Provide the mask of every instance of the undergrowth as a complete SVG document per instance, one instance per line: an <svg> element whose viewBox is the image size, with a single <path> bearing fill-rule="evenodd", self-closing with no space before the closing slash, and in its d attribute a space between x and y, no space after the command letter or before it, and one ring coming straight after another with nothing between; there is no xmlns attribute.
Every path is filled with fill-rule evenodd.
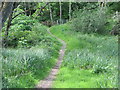
<svg viewBox="0 0 120 90"><path fill-rule="evenodd" d="M10 34L14 33L12 37L17 37L18 39L16 40L17 44L15 44L10 41L11 45L7 48L3 48L2 51L2 87L5 88L34 88L37 83L41 80L45 78L49 73L51 69L55 64L57 60L59 53L58 54L61 45L56 39L49 35L49 34L47 31L47 27L42 25L38 23L35 24L35 25L31 27L32 29L32 31L19 31L22 33L11 32L10 33ZM11 48L11 46L15 46L13 45L18 45L14 47L16 48ZM12 40L15 40L11 38L9 38Z"/></svg>
<svg viewBox="0 0 120 90"><path fill-rule="evenodd" d="M53 26L50 31L58 37L64 40L67 44L67 48L64 59L62 65L62 66L56 80L53 85L53 87L58 88L74 88L72 87L79 88L108 88L117 87L117 77L118 71L117 73L118 63L118 40L117 36L108 36L110 35L105 36L97 34L83 34L79 32L73 32L75 31L71 29L70 24L64 24L66 25ZM63 77L67 76L66 77L66 78Z"/></svg>

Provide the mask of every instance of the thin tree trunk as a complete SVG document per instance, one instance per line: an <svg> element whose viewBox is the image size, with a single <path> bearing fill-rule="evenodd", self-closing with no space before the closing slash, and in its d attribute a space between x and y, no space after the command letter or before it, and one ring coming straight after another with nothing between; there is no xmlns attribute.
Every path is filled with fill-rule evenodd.
<svg viewBox="0 0 120 90"><path fill-rule="evenodd" d="M61 1L59 2L60 8L60 24L62 24L62 10Z"/></svg>
<svg viewBox="0 0 120 90"><path fill-rule="evenodd" d="M14 4L11 11L12 11L9 16L8 19L6 28L5 33L5 37L3 39L3 46L6 47L7 46L7 42L9 33L9 29L11 25L13 13L14 9L18 7L17 6L20 4L18 3L14 3Z"/></svg>
<svg viewBox="0 0 120 90"><path fill-rule="evenodd" d="M27 8L26 10L26 3L28 2L24 2L25 10L26 12ZM25 12L26 17L27 15L27 13Z"/></svg>
<svg viewBox="0 0 120 90"><path fill-rule="evenodd" d="M28 2L28 9L30 9L30 2ZM31 16L31 10L29 13L29 16Z"/></svg>
<svg viewBox="0 0 120 90"><path fill-rule="evenodd" d="M71 20L71 0L69 3L69 20Z"/></svg>
<svg viewBox="0 0 120 90"><path fill-rule="evenodd" d="M12 18L13 12L12 12L9 17L7 24L5 35L7 38L8 36L8 31L11 25Z"/></svg>
<svg viewBox="0 0 120 90"><path fill-rule="evenodd" d="M51 4L49 4L50 14L51 22L53 26L53 17L52 13Z"/></svg>
<svg viewBox="0 0 120 90"><path fill-rule="evenodd" d="M2 9L4 4L2 3L4 2L0 2L0 12L1 10Z"/></svg>
<svg viewBox="0 0 120 90"><path fill-rule="evenodd" d="M11 25L12 19L13 11L12 11L8 19L7 26L5 32L5 36L3 40L3 44L5 45L2 46L6 47L7 46L7 42L9 33L9 29Z"/></svg>
<svg viewBox="0 0 120 90"><path fill-rule="evenodd" d="M0 33L3 33L2 32L2 13L0 13ZM2 47L2 35L0 34L0 50ZM1 5L0 10L2 7ZM0 83L2 83L1 81ZM1 68L1 67L0 66L0 68ZM0 79L1 79L1 78L0 77Z"/></svg>

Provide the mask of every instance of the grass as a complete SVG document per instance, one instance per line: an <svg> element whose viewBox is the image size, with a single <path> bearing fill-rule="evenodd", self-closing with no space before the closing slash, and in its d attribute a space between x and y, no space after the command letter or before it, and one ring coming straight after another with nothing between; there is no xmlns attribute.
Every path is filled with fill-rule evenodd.
<svg viewBox="0 0 120 90"><path fill-rule="evenodd" d="M2 80L3 88L34 88L37 83L41 80L45 78L49 73L51 69L55 64L59 54L59 50L61 46L61 45L55 38L51 37L47 31L45 29L47 29L45 26L44 29L42 27L39 28L40 25L36 24L39 26L35 26L33 27L34 31L36 29L41 33L37 33L37 39L42 38L42 40L38 42L37 43L36 45L28 48L10 48L2 49L2 71L3 75L2 76ZM28 38L27 36L26 38Z"/></svg>
<svg viewBox="0 0 120 90"><path fill-rule="evenodd" d="M60 69L60 72L63 72L61 73L59 73L58 78L57 78L53 87L56 88L95 88L102 87L99 85L101 85L100 82L101 80L101 82L105 82L105 84L101 86L104 86L105 86L106 83L110 83L109 82L104 80L104 76L101 74L102 75L93 74L91 70L86 70L72 69L66 68L64 67Z"/></svg>
<svg viewBox="0 0 120 90"><path fill-rule="evenodd" d="M74 32L71 28L69 24L65 24L63 25L55 26L51 27L51 32L58 37L64 40L67 44L67 48L63 62L56 80L53 85L53 88L108 88L117 87L117 74L118 52L118 41L117 37L113 36L106 36L91 34L83 34L78 32ZM81 80L82 79L84 80Z"/></svg>
<svg viewBox="0 0 120 90"><path fill-rule="evenodd" d="M19 49L15 50L16 49L11 49L3 50L2 52L3 58L2 56L3 62L3 81L4 87L15 88L33 88L38 82L39 81L45 78L49 73L50 69L54 66L57 59L57 57L58 53L53 56L53 55L49 50L51 49L40 49L36 48L35 50L35 48L30 50Z"/></svg>
<svg viewBox="0 0 120 90"><path fill-rule="evenodd" d="M69 24L65 24L63 25L59 25L51 27L50 29L53 34L62 39L67 43L67 48L63 62L56 80L53 85L54 88L103 88L107 87L109 88L113 87L117 87L116 83L117 75L117 65L118 53L117 46L118 48L117 41L117 37L113 36L103 36L91 34L87 34L77 33L72 30ZM20 41L23 43L19 43L18 47L14 48L10 48L4 49L2 51L2 58L3 62L2 67L3 74L2 78L3 82L3 88L33 88L38 82L46 77L51 69L55 64L59 54L58 54L61 44L54 38L49 35L46 31L47 27L43 27L42 25L36 24L36 26L32 27L33 31L37 33L36 34L30 31L25 33L29 33L29 35L22 40ZM34 44L29 46L29 42L30 42L33 41ZM27 45L29 49L25 48ZM28 41L26 45L26 43L25 39L26 40ZM24 47L22 48L17 48L19 47ZM35 43L33 40L36 40Z"/></svg>
<svg viewBox="0 0 120 90"><path fill-rule="evenodd" d="M54 26L51 28L51 32L56 35L56 36L61 38L62 40L66 41L67 45L67 49L70 50L75 49L72 47L79 48L80 43L78 39L77 39L75 35L74 37L74 32L68 30L71 28L66 24L64 25L58 26Z"/></svg>

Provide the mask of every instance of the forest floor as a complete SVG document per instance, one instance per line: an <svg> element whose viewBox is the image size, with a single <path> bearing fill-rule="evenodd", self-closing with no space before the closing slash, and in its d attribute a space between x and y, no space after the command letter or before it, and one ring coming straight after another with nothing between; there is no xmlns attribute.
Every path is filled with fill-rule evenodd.
<svg viewBox="0 0 120 90"><path fill-rule="evenodd" d="M56 64L52 69L50 72L51 73L47 76L49 77L44 78L46 79L40 81L36 86L36 88L51 88L53 82L56 77L56 75L57 75L62 62L65 52L66 47L66 43L62 40L51 33L49 29L47 30L50 35L54 37L60 42L62 43L62 46L59 52L59 56Z"/></svg>

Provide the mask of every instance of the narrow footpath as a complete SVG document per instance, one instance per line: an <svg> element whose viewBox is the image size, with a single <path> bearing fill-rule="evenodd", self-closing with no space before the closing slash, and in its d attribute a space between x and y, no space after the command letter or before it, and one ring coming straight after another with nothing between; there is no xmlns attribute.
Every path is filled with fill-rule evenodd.
<svg viewBox="0 0 120 90"><path fill-rule="evenodd" d="M65 52L66 47L66 43L62 40L51 33L49 29L47 30L50 35L54 37L63 44L62 45L62 46L59 52L59 56L56 64L52 69L50 72L51 73L47 76L49 77L47 77L43 80L41 80L38 84L37 86L36 84L36 88L51 88L52 84L56 77L56 75L57 75L62 62Z"/></svg>

